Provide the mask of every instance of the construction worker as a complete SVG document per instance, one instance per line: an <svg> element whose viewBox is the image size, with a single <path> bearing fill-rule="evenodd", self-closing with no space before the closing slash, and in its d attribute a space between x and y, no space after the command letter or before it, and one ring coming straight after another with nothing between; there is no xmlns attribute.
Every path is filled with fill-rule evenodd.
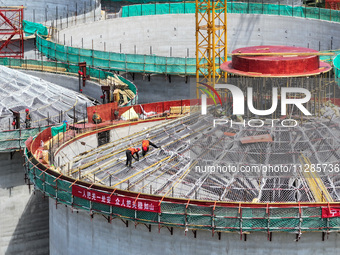
<svg viewBox="0 0 340 255"><path fill-rule="evenodd" d="M31 128L31 121L32 121L29 109L27 109L29 108L25 109L26 115L25 120L26 128Z"/></svg>
<svg viewBox="0 0 340 255"><path fill-rule="evenodd" d="M126 166L133 167L131 166L132 162L132 158L133 158L137 161L139 161L139 156L138 152L141 150L139 148L135 148L131 147L127 150L126 151L126 158L127 156L126 162ZM134 156L136 153L136 157Z"/></svg>
<svg viewBox="0 0 340 255"><path fill-rule="evenodd" d="M17 127L16 119L14 118L13 117L12 125L13 129L16 129Z"/></svg>
<svg viewBox="0 0 340 255"><path fill-rule="evenodd" d="M149 147L150 145L154 147L155 148L159 148L158 146L154 144L149 140L148 139L149 135L147 135L145 140L142 141L142 156L144 157L149 150Z"/></svg>
<svg viewBox="0 0 340 255"><path fill-rule="evenodd" d="M93 111L93 115L92 119L94 123L94 124L98 124L102 122L102 120L99 114L95 111Z"/></svg>

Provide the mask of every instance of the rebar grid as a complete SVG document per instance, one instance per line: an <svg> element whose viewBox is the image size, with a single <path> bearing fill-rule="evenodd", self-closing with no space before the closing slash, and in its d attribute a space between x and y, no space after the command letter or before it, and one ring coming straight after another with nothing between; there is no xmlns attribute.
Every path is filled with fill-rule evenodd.
<svg viewBox="0 0 340 255"><path fill-rule="evenodd" d="M283 127L280 122L273 123L273 126L253 127L239 125L213 125L214 116L193 114L152 128L140 133L94 149L75 157L72 162L72 176L82 180L121 189L164 196L177 197L192 199L226 201L265 202L316 202L315 188L311 187L309 178L321 180L324 190L320 191L322 199L329 193L333 201L339 201L339 185L338 170L330 171L330 166L339 168L340 148L339 130L340 118L336 117L331 120L324 118L314 118L305 120L295 127ZM148 154L138 162L133 161L133 169L125 166L125 151L129 146L140 147L147 134L150 140L162 148L160 149L151 148ZM322 171L318 171L317 175L309 176L304 173L306 164L301 158L307 158L310 165L323 165L328 166ZM269 134L272 138L273 142L266 142L242 143L242 139L252 136L264 135ZM281 171L275 172L263 171L263 166L270 167L287 167L288 171ZM245 166L252 167L259 171L248 172L240 171ZM217 171L219 167L233 167L234 171Z"/></svg>

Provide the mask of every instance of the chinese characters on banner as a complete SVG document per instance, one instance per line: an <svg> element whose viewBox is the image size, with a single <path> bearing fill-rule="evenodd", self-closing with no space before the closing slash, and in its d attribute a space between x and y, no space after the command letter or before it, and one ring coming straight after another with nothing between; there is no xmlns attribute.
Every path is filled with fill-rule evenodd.
<svg viewBox="0 0 340 255"><path fill-rule="evenodd" d="M329 207L331 208L326 207L328 208L322 208L322 218L323 218L340 217L340 208L335 208Z"/></svg>
<svg viewBox="0 0 340 255"><path fill-rule="evenodd" d="M155 201L151 201L142 199L139 199L135 202L136 199L134 198L123 196L111 195L103 192L91 190L73 184L72 189L72 195L78 197L92 201L109 205L131 209L142 211L155 212L160 212L159 202Z"/></svg>

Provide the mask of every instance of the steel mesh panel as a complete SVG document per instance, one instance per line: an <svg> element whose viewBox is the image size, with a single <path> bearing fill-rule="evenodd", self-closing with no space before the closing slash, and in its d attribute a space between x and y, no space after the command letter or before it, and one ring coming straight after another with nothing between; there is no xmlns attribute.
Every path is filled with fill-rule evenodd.
<svg viewBox="0 0 340 255"><path fill-rule="evenodd" d="M45 188L44 188L46 193L50 194L50 196L55 197L56 197L56 191L55 187L48 185L45 184Z"/></svg>
<svg viewBox="0 0 340 255"><path fill-rule="evenodd" d="M162 212L166 213L183 214L185 213L185 205L180 204L168 203L163 203L162 202L161 207Z"/></svg>
<svg viewBox="0 0 340 255"><path fill-rule="evenodd" d="M185 221L183 215L170 214L166 213L162 213L160 216L160 221L163 223L168 224L181 225L185 225Z"/></svg>
<svg viewBox="0 0 340 255"><path fill-rule="evenodd" d="M92 203L92 210L100 212L106 214L110 214L110 206L108 205L97 203Z"/></svg>
<svg viewBox="0 0 340 255"><path fill-rule="evenodd" d="M194 215L188 215L186 219L187 219L187 225L191 226L192 227L204 227L211 226L212 222L212 218L210 216Z"/></svg>
<svg viewBox="0 0 340 255"><path fill-rule="evenodd" d="M119 216L123 216L125 219L125 217L133 219L134 217L135 219L135 211L130 209L128 209L117 207L111 207L112 209L112 214Z"/></svg>
<svg viewBox="0 0 340 255"><path fill-rule="evenodd" d="M265 219L242 219L242 227L243 231L262 231L266 229L268 229L268 221Z"/></svg>
<svg viewBox="0 0 340 255"><path fill-rule="evenodd" d="M239 213L237 208L220 207L216 207L214 213L216 216L223 217L239 217Z"/></svg>
<svg viewBox="0 0 340 255"><path fill-rule="evenodd" d="M186 209L187 214L196 215L194 214L199 215L212 215L212 209L214 208L200 206L196 206L188 205L187 210Z"/></svg>
<svg viewBox="0 0 340 255"><path fill-rule="evenodd" d="M301 222L301 229L318 230L322 229L326 227L327 227L327 220L321 218L315 217L317 218L304 218Z"/></svg>
<svg viewBox="0 0 340 255"><path fill-rule="evenodd" d="M90 205L90 201L82 198L76 197L74 195L73 201L73 205L77 206L81 208L84 208L89 210L91 208Z"/></svg>
<svg viewBox="0 0 340 255"><path fill-rule="evenodd" d="M137 211L137 219L144 221L151 222L158 222L158 214L156 213L141 211Z"/></svg>
<svg viewBox="0 0 340 255"><path fill-rule="evenodd" d="M57 194L56 194L58 198L58 200L60 200L67 204L71 205L72 203L72 193L66 191L60 190L58 190Z"/></svg>
<svg viewBox="0 0 340 255"><path fill-rule="evenodd" d="M271 208L270 211L270 217L271 219L275 217L281 218L282 217L299 217L299 208Z"/></svg>
<svg viewBox="0 0 340 255"><path fill-rule="evenodd" d="M266 209L260 208L243 208L242 211L242 218L266 218L267 216Z"/></svg>
<svg viewBox="0 0 340 255"><path fill-rule="evenodd" d="M240 223L239 219L235 218L224 218L216 217L214 223L215 221L215 226L218 230L218 228L225 229L227 229L229 231L236 231L240 229Z"/></svg>
<svg viewBox="0 0 340 255"><path fill-rule="evenodd" d="M299 228L300 219L272 219L271 217L270 222L270 228L277 231L283 231L296 230L294 229L298 230Z"/></svg>

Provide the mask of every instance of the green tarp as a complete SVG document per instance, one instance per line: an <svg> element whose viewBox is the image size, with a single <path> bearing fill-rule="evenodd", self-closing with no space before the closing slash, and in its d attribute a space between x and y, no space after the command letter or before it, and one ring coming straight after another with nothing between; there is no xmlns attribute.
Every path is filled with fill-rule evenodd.
<svg viewBox="0 0 340 255"><path fill-rule="evenodd" d="M52 127L51 130L52 136L53 138L56 134L57 135L62 132L62 133L66 132L66 129L67 125L68 124L64 123L60 126Z"/></svg>
<svg viewBox="0 0 340 255"><path fill-rule="evenodd" d="M340 85L340 57L339 57L340 55L338 55L334 58L333 62L334 66L334 69L335 79L338 84L339 87Z"/></svg>
<svg viewBox="0 0 340 255"><path fill-rule="evenodd" d="M36 33L39 35L43 36L47 36L48 35L48 31L46 27L41 24L28 21L24 20L23 21L23 28L26 35L32 35Z"/></svg>

